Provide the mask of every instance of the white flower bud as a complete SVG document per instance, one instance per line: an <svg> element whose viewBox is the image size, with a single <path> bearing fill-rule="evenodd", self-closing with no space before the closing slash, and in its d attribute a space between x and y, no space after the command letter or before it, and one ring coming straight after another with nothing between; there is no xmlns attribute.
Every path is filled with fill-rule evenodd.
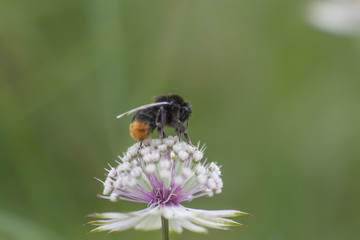
<svg viewBox="0 0 360 240"><path fill-rule="evenodd" d="M203 174L201 174L197 176L197 180L199 184L205 184L207 180L207 176Z"/></svg>
<svg viewBox="0 0 360 240"><path fill-rule="evenodd" d="M130 173L131 176L137 178L141 176L142 171L140 167L136 167L132 169Z"/></svg>
<svg viewBox="0 0 360 240"><path fill-rule="evenodd" d="M156 165L152 163L150 165L149 163L146 167L146 172L149 174L151 174L155 172L156 170Z"/></svg>
<svg viewBox="0 0 360 240"><path fill-rule="evenodd" d="M164 144L168 146L168 147L172 147L175 143L176 142L172 139L168 138L163 140Z"/></svg>
<svg viewBox="0 0 360 240"><path fill-rule="evenodd" d="M144 147L140 150L140 154L144 156L148 154L149 152L150 154L150 147Z"/></svg>
<svg viewBox="0 0 360 240"><path fill-rule="evenodd" d="M131 157L137 155L139 148L139 147L134 145L130 147L129 146L127 153L128 151L128 153Z"/></svg>
<svg viewBox="0 0 360 240"><path fill-rule="evenodd" d="M185 161L187 158L188 160L189 155L186 151L182 150L178 153L178 155L180 160Z"/></svg>
<svg viewBox="0 0 360 240"><path fill-rule="evenodd" d="M182 149L182 147L180 143L176 143L172 148L175 153L179 153Z"/></svg>
<svg viewBox="0 0 360 240"><path fill-rule="evenodd" d="M105 180L104 185L105 186L110 186L111 187L112 186L114 181L110 178L109 177Z"/></svg>
<svg viewBox="0 0 360 240"><path fill-rule="evenodd" d="M109 201L116 202L117 200L118 194L117 194L113 192L113 194L112 192L109 199L111 200Z"/></svg>
<svg viewBox="0 0 360 240"><path fill-rule="evenodd" d="M217 174L213 172L212 171L209 175L209 177L215 180L218 178L219 178L218 174Z"/></svg>
<svg viewBox="0 0 360 240"><path fill-rule="evenodd" d="M213 189L216 187L216 182L213 180L215 179L209 178L207 182L207 184L208 188Z"/></svg>
<svg viewBox="0 0 360 240"><path fill-rule="evenodd" d="M113 189L111 185L104 185L103 195L107 195L110 194Z"/></svg>
<svg viewBox="0 0 360 240"><path fill-rule="evenodd" d="M121 173L122 172L124 171L124 168L123 164L119 164L117 167L117 172Z"/></svg>
<svg viewBox="0 0 360 240"><path fill-rule="evenodd" d="M188 145L187 143L183 142L179 142L179 143L184 151L185 151Z"/></svg>
<svg viewBox="0 0 360 240"><path fill-rule="evenodd" d="M184 181L184 178L181 176L176 176L174 179L175 186L176 185L182 185Z"/></svg>
<svg viewBox="0 0 360 240"><path fill-rule="evenodd" d="M136 186L137 184L137 180L135 178L129 177L126 179L126 185L132 188Z"/></svg>
<svg viewBox="0 0 360 240"><path fill-rule="evenodd" d="M117 173L115 168L112 167L108 174L108 178L109 177L113 178L116 177Z"/></svg>
<svg viewBox="0 0 360 240"><path fill-rule="evenodd" d="M122 156L124 157L120 158L122 162L126 162L130 161L131 158L128 156Z"/></svg>
<svg viewBox="0 0 360 240"><path fill-rule="evenodd" d="M195 170L197 175L204 174L206 172L206 168L203 166L199 164L197 166L196 164Z"/></svg>
<svg viewBox="0 0 360 240"><path fill-rule="evenodd" d="M203 153L200 151L196 151L193 155L194 162L199 162L203 157Z"/></svg>
<svg viewBox="0 0 360 240"><path fill-rule="evenodd" d="M143 158L142 158L145 163L149 163L152 162L152 158L150 153L145 155L144 154Z"/></svg>
<svg viewBox="0 0 360 240"><path fill-rule="evenodd" d="M167 145L166 144L162 144L158 146L158 150L161 152L165 152L167 149Z"/></svg>
<svg viewBox="0 0 360 240"><path fill-rule="evenodd" d="M183 168L182 173L182 175L186 178L193 174L192 170L189 168Z"/></svg>
<svg viewBox="0 0 360 240"><path fill-rule="evenodd" d="M130 162L133 169L133 167L138 167L139 166L138 161L134 159L134 160Z"/></svg>
<svg viewBox="0 0 360 240"><path fill-rule="evenodd" d="M154 152L151 154L152 162L158 162L160 159L160 153L156 151L157 152Z"/></svg>
<svg viewBox="0 0 360 240"><path fill-rule="evenodd" d="M209 168L209 170L213 172L218 173L220 172L220 168L213 162L211 162Z"/></svg>
<svg viewBox="0 0 360 240"><path fill-rule="evenodd" d="M196 147L189 145L186 146L186 151L190 153L194 153L197 149Z"/></svg>
<svg viewBox="0 0 360 240"><path fill-rule="evenodd" d="M163 169L169 169L170 167L170 162L167 160L161 160L159 163L160 168Z"/></svg>
<svg viewBox="0 0 360 240"><path fill-rule="evenodd" d="M154 139L151 141L151 145L155 147L161 144L162 144L162 140L160 139Z"/></svg>
<svg viewBox="0 0 360 240"><path fill-rule="evenodd" d="M115 188L120 189L124 186L125 182L123 177L118 177L115 183Z"/></svg>
<svg viewBox="0 0 360 240"><path fill-rule="evenodd" d="M131 164L128 162L124 162L123 165L124 170L127 171L131 170Z"/></svg>
<svg viewBox="0 0 360 240"><path fill-rule="evenodd" d="M170 171L166 170L167 169L164 169L160 170L159 174L161 179L164 180L166 180L170 178L171 176L171 175Z"/></svg>

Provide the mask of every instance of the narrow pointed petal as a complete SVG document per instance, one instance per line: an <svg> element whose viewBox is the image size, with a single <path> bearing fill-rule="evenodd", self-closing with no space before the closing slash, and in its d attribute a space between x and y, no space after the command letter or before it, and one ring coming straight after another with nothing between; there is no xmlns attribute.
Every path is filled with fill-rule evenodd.
<svg viewBox="0 0 360 240"><path fill-rule="evenodd" d="M118 219L116 220L123 219L127 219L133 215L134 213L130 213L133 214L131 215L127 213L111 212L106 212L104 213L96 213L88 215L88 217L100 218L113 219Z"/></svg>
<svg viewBox="0 0 360 240"><path fill-rule="evenodd" d="M206 234L208 232L206 228L199 226L186 219L180 219L178 220L179 222L182 226L183 227L188 230L191 231L199 233L203 233Z"/></svg>
<svg viewBox="0 0 360 240"><path fill-rule="evenodd" d="M233 217L247 215L251 215L251 214L237 210L207 210L195 209L191 209L192 212L199 216L210 217Z"/></svg>
<svg viewBox="0 0 360 240"><path fill-rule="evenodd" d="M116 220L112 219L112 220L105 221L101 224L97 224L101 226L92 230L91 232L108 231L112 232L121 231L129 229L133 227L145 217L147 216L145 214L141 214L143 215L132 217L128 217L130 218L123 220L125 219ZM97 221L98 223L101 221Z"/></svg>
<svg viewBox="0 0 360 240"><path fill-rule="evenodd" d="M134 227L136 231L137 230L148 231L160 229L161 227L161 219L160 215L155 215L149 214L151 215L146 216L143 220Z"/></svg>
<svg viewBox="0 0 360 240"><path fill-rule="evenodd" d="M221 229L229 229L226 227L235 226L243 226L243 225L232 220L227 219L223 218L209 218L205 219L200 217L197 217L193 216L195 217L190 217L189 220L197 224L207 227Z"/></svg>
<svg viewBox="0 0 360 240"><path fill-rule="evenodd" d="M220 229L227 230L226 225L220 224L211 220L201 219L203 218L197 217L191 217L189 220L194 223L205 227Z"/></svg>
<svg viewBox="0 0 360 240"><path fill-rule="evenodd" d="M180 223L179 224L178 220L170 220L169 223L169 228L170 232L179 234L182 233L183 230Z"/></svg>

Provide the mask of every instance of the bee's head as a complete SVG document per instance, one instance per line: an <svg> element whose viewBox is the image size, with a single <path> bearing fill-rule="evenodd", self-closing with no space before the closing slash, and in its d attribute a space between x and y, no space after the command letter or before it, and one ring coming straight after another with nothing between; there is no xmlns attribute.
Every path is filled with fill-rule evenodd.
<svg viewBox="0 0 360 240"><path fill-rule="evenodd" d="M190 104L187 102L183 102L182 106L181 104L180 113L180 121L183 122L184 122L189 119L192 112L192 110Z"/></svg>

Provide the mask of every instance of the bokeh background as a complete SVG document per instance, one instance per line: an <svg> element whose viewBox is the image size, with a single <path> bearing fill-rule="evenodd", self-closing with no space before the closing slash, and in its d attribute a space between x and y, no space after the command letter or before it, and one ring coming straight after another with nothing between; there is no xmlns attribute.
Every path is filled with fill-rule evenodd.
<svg viewBox="0 0 360 240"><path fill-rule="evenodd" d="M193 109L189 132L193 142L207 143L206 157L222 165L224 185L223 193L212 198L202 198L183 205L188 207L210 209L238 209L252 213L253 217L240 217L236 219L250 227L237 228L227 231L211 230L207 236L186 231L180 235L172 235L170 239L246 239L250 240L321 239L356 239L360 222L360 161L360 94L360 38L355 36L334 36L315 29L304 20L304 7L308 1L249 1L186 0L182 1L61 0L1 0L0 5L0 229L0 240L161 239L161 232L139 232L131 230L111 235L104 233L87 234L93 227L82 225L90 220L85 215L97 211L130 211L145 208L143 204L114 203L95 197L103 188L93 177L103 178L107 163L114 163L115 157L134 142L128 134L129 117L119 120L115 119L116 115L137 106L150 103L155 95L178 93L191 102Z"/></svg>

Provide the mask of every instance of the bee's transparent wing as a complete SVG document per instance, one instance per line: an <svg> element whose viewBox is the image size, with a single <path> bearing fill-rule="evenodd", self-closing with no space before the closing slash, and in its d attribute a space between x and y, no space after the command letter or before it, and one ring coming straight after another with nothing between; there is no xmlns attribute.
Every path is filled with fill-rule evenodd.
<svg viewBox="0 0 360 240"><path fill-rule="evenodd" d="M116 117L116 118L120 118L126 115L128 115L138 111L153 107L157 106L170 105L170 103L168 102L156 102L158 103L153 103L141 106L137 108L131 110L127 112L121 114Z"/></svg>

